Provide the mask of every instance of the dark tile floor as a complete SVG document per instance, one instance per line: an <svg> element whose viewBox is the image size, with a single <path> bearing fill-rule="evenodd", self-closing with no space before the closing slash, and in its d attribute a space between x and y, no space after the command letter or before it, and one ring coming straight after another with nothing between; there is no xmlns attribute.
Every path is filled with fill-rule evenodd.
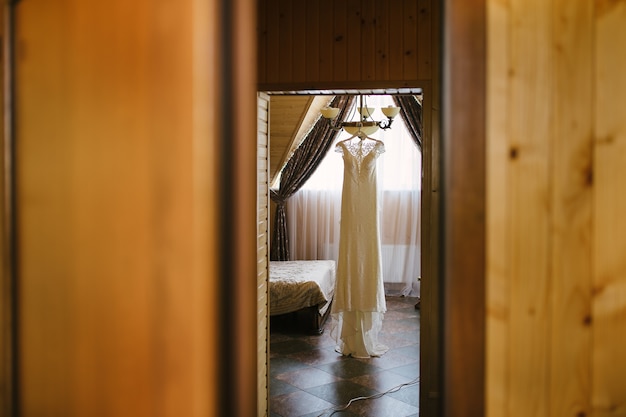
<svg viewBox="0 0 626 417"><path fill-rule="evenodd" d="M307 335L294 329L290 322L273 322L271 326L270 345L270 417L360 416L385 417L418 416L419 404L419 310L415 309L417 298L387 296L387 309L379 339L391 349L380 358L359 359L342 356L334 351L334 343L330 336L330 319L323 334L318 336ZM355 401L347 408L342 408L354 397L377 396L372 399ZM383 395L388 390L393 391Z"/></svg>

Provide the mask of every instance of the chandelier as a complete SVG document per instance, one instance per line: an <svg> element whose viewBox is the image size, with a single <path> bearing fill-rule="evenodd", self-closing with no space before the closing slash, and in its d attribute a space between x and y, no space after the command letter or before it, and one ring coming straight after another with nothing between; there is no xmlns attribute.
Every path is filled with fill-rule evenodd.
<svg viewBox="0 0 626 417"><path fill-rule="evenodd" d="M381 110L386 119L375 121L372 116L376 109L373 107L368 107L363 95L359 95L359 105L357 108L361 117L359 121L341 121L337 120L340 109L332 107L326 107L321 110L322 116L328 120L329 125L333 130L338 131L343 129L350 134L359 136L362 134L368 136L380 129L386 130L390 128L394 118L400 111L399 107L392 106L382 107Z"/></svg>

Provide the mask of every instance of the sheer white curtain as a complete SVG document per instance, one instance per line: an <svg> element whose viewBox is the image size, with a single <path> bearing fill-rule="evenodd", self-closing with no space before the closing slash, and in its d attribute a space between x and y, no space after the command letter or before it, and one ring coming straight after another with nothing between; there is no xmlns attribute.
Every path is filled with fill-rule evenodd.
<svg viewBox="0 0 626 417"><path fill-rule="evenodd" d="M383 260L383 274L386 291L391 294L419 295L420 257L421 178L422 174L421 153L410 136L401 118L397 117L390 130L384 131L380 130L372 136L384 142L386 152L378 158L377 164L380 198L381 245ZM343 176L343 160L340 154L334 152L334 144L318 169L304 186L288 201L290 250L293 259L337 259L338 253L342 182ZM391 96L369 96L366 101L368 106L378 108L394 104ZM343 131L336 140L340 141L350 136ZM383 117L379 109L373 118Z"/></svg>

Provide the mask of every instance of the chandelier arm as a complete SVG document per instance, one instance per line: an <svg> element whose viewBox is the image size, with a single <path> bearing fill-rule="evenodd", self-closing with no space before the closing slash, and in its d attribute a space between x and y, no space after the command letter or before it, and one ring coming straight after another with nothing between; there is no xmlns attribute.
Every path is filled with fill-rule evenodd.
<svg viewBox="0 0 626 417"><path fill-rule="evenodd" d="M388 118L385 120L381 120L381 121L377 123L379 127L380 128L384 130L390 129L392 124L393 120L392 118Z"/></svg>
<svg viewBox="0 0 626 417"><path fill-rule="evenodd" d="M334 131L338 131L342 130L342 122L338 120L340 118L336 118L332 120L327 121L329 122L328 124L330 128Z"/></svg>

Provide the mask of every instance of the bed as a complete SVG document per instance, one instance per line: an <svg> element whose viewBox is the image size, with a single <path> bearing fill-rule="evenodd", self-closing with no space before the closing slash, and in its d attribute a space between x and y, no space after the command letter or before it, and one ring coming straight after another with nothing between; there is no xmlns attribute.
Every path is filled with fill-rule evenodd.
<svg viewBox="0 0 626 417"><path fill-rule="evenodd" d="M313 334L322 334L324 324L329 314L334 292L336 269L334 260L301 260L299 261L271 261L269 268L269 294L270 316L275 317L283 317L288 316L293 320L297 320L301 329Z"/></svg>

